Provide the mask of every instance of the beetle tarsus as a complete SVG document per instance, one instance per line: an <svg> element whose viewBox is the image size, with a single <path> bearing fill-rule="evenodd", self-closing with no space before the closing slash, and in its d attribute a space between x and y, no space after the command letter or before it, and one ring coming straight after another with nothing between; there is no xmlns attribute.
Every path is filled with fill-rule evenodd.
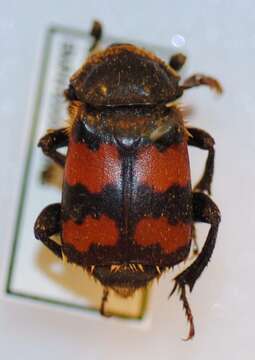
<svg viewBox="0 0 255 360"><path fill-rule="evenodd" d="M184 310L185 310L185 314L189 323L189 333L187 338L186 338L182 340L187 341L193 338L195 334L195 330L193 318L192 312L187 299L185 286L181 286L180 289L180 300L182 301Z"/></svg>
<svg viewBox="0 0 255 360"><path fill-rule="evenodd" d="M182 340L187 341L193 338L195 334L195 330L192 312L189 304L188 301L186 294L185 284L179 283L178 279L175 279L175 283L173 288L169 296L169 298L176 292L174 291L180 292L180 299L183 305L183 308L185 312L186 317L189 323L189 333L187 338L186 338Z"/></svg>
<svg viewBox="0 0 255 360"><path fill-rule="evenodd" d="M61 167L57 164L50 161L46 163L44 168L41 172L40 180L43 185L48 185L53 186L59 189L63 188L62 187L63 179L63 168Z"/></svg>
<svg viewBox="0 0 255 360"><path fill-rule="evenodd" d="M100 311L101 315L106 317L110 317L112 315L107 314L105 311L105 305L108 299L109 294L109 290L106 288L103 289L103 294L101 302Z"/></svg>
<svg viewBox="0 0 255 360"><path fill-rule="evenodd" d="M170 298L175 292L177 288L178 284L175 280L174 285L174 286L168 297L169 300Z"/></svg>

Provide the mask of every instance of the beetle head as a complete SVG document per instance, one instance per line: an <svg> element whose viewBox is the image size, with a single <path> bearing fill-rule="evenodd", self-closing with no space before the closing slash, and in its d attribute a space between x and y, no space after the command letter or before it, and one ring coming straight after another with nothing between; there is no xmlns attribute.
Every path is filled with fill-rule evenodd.
<svg viewBox="0 0 255 360"><path fill-rule="evenodd" d="M95 107L102 107L106 106L110 107L119 106L146 105L153 105L171 102L182 95L182 90L179 86L179 77L171 67L158 58L153 54L140 48L127 44L116 44L110 46L104 51L91 55L83 66L71 77L69 89L65 93L69 100L77 100Z"/></svg>

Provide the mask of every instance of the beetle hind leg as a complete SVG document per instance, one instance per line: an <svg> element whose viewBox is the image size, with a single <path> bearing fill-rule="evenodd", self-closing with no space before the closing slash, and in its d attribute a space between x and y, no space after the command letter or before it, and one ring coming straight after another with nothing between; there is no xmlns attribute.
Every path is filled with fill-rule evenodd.
<svg viewBox="0 0 255 360"><path fill-rule="evenodd" d="M195 330L192 312L186 295L186 291L185 286L180 286L176 281L174 287L169 296L169 298L173 295L175 291L181 292L180 293L180 299L183 305L183 308L185 312L185 314L189 323L189 332L188 337L183 340L187 341L191 339L192 339L195 334Z"/></svg>
<svg viewBox="0 0 255 360"><path fill-rule="evenodd" d="M103 295L101 301L100 311L101 315L106 317L110 317L110 315L105 312L105 305L107 302L109 294L109 292L108 288L104 288L103 291Z"/></svg>
<svg viewBox="0 0 255 360"><path fill-rule="evenodd" d="M200 276L207 265L210 259L213 252L215 246L219 223L220 223L220 213L216 205L206 194L199 192L194 192L193 195L193 220L196 222L200 222L207 223L211 225L207 238L202 250L191 265L182 272L174 279L175 283L173 290L170 295L171 296L178 288L181 292L181 299L188 319L190 324L190 332L188 338L189 340L194 334L194 327L192 314L186 297L185 288L187 285L191 292L197 280Z"/></svg>
<svg viewBox="0 0 255 360"><path fill-rule="evenodd" d="M39 240L49 249L57 256L62 259L63 255L62 254L62 247L50 238L52 236L60 232L61 230L60 223L60 219L61 207L60 203L55 203L57 204L52 204L48 206L44 209L42 211L36 220L34 228L35 237Z"/></svg>
<svg viewBox="0 0 255 360"><path fill-rule="evenodd" d="M193 222L192 227L192 256L195 257L199 254L199 246L197 241L197 237L195 225Z"/></svg>

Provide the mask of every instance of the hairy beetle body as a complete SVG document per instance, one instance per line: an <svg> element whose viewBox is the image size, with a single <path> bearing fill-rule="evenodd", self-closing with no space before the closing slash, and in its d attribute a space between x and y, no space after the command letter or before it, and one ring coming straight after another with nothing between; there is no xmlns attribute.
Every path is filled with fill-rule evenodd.
<svg viewBox="0 0 255 360"><path fill-rule="evenodd" d="M205 84L220 93L222 89L218 81L210 77L199 74L190 77L180 85L178 71L186 60L185 56L178 54L170 60L171 67L149 52L129 44L115 44L102 51L91 55L84 64L71 78L65 95L69 103L69 127L54 131L44 136L39 143L45 153L64 168L62 203L49 205L41 213L35 223L35 236L58 256L85 269L104 285L101 311L103 315L109 288L124 297L130 296L136 290L145 286L164 271L188 258L192 242L195 242L194 222L205 222L211 225L205 244L200 253L196 252L194 262L176 277L173 293L177 287L190 325L189 339L194 335L193 319L186 295L186 286L191 290L208 263L214 249L220 217L219 210L209 197L214 165L214 142L211 136L202 130L185 126L183 113L175 101L186 89ZM188 144L209 151L203 177L192 191L188 151ZM91 49L95 48L101 36L101 26L96 22L91 32L95 39ZM50 237L57 232L61 234L61 245L54 242ZM66 157L56 150L64 146L69 146Z"/></svg>
<svg viewBox="0 0 255 360"><path fill-rule="evenodd" d="M79 264L85 266L97 264L108 266L122 264L130 265L135 264L169 267L183 260L188 253L191 240L191 224L192 220L191 207L192 197L191 193L189 163L187 148L187 140L180 123L178 124L180 114L177 109L156 110L158 117L155 122L162 122L167 116L170 126L163 142L162 137L159 142L150 140L150 135L159 124L150 124L151 112L141 111L134 115L134 109L130 110L134 121L131 125L126 112L122 108L118 116L118 128L113 128L106 122L112 122L117 110L113 109L105 115L105 130L100 132L94 121L90 123L85 119L103 115L83 111L79 112L81 117L75 120L70 137L64 176L62 207L63 224L62 228L63 250L68 259L79 258ZM146 123L134 134L133 124ZM102 127L102 118L99 123Z"/></svg>

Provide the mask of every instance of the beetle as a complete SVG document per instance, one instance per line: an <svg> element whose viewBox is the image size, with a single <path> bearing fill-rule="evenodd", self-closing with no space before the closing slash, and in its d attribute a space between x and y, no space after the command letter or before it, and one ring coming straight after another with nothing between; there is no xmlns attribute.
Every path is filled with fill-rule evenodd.
<svg viewBox="0 0 255 360"><path fill-rule="evenodd" d="M167 64L154 54L137 46L123 43L113 44L102 50L96 50L102 35L100 22L95 22L91 34L94 38L90 54L82 67L71 76L69 86L64 93L69 105L69 121L66 127L48 132L39 142L42 152L64 168L62 202L47 206L38 216L34 228L35 237L40 240L58 257L80 266L101 283L104 289L100 312L105 315L105 306L110 288L124 298L130 296L138 289L145 287L165 271L186 260L195 239L195 223L200 222L211 224L203 249L195 254L195 260L174 279L174 286L170 296L178 289L189 324L188 340L195 334L193 317L186 293L186 287L191 291L208 263L214 250L220 219L219 209L210 197L215 155L213 138L203 130L185 126L183 113L177 101L186 90L205 84L219 94L223 91L220 83L214 78L197 73L181 83L178 72L187 60L183 54L175 54ZM194 146L209 152L201 179L192 191L188 151L188 146ZM50 237L58 232L61 238L60 245ZM66 156L57 150L62 147L68 147Z"/></svg>

